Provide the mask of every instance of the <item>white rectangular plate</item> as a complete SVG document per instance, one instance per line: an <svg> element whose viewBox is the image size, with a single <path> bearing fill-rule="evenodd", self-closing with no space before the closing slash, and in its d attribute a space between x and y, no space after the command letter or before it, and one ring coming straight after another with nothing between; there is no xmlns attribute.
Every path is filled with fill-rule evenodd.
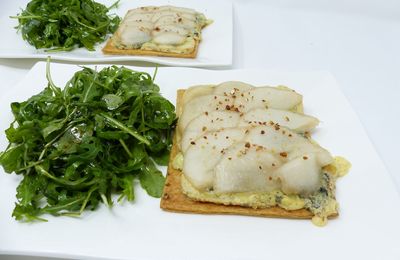
<svg viewBox="0 0 400 260"><path fill-rule="evenodd" d="M205 14L207 18L211 19L215 22L203 29L202 35L203 39L199 46L197 57L193 59L189 58L179 58L147 56L107 55L103 54L101 50L106 42L99 44L93 52L89 51L84 48L76 49L70 52L51 53L52 58L56 60L83 62L100 62L123 61L144 61L166 65L177 66L205 67L210 66L230 66L232 63L232 4L226 0L217 1L207 0L200 1L190 0L121 0L117 9L112 9L109 13L117 13L122 19L127 11L136 7L152 5L171 5L192 8ZM0 1L0 16L2 23L0 27L0 34L2 38L0 42L0 58L30 58L43 59L50 55L42 50L37 50L22 39L21 34L14 28L18 23L16 19L9 18L9 16L14 16L21 12L21 8L25 8L29 0L17 0L13 1ZM109 6L115 2L114 0L97 0L99 2Z"/></svg>
<svg viewBox="0 0 400 260"><path fill-rule="evenodd" d="M20 223L11 218L19 176L6 174L0 169L0 253L82 258L143 259L321 259L400 259L399 235L400 231L400 199L390 178L355 114L331 75L326 72L285 72L258 70L235 70L217 71L183 68L159 68L156 80L164 96L175 102L176 89L198 84L214 84L229 80L238 80L257 85L274 85L283 84L293 88L304 96L305 112L320 118L321 123L313 137L335 155L342 155L352 162L353 166L349 174L337 181L337 198L340 204L340 217L330 221L326 227L318 228L308 220L291 220L240 216L183 214L164 212L159 207L159 199L150 198L138 186L135 203L116 204L111 210L103 206L93 212L86 212L79 218L43 216L50 221L46 223ZM45 63L41 62L36 64L19 85L3 93L0 99L0 149L4 149L7 144L4 131L12 120L9 104L13 101L22 101L39 92L46 86ZM58 86L63 86L79 67L74 65L51 64L52 77ZM154 68L132 68L152 73Z"/></svg>

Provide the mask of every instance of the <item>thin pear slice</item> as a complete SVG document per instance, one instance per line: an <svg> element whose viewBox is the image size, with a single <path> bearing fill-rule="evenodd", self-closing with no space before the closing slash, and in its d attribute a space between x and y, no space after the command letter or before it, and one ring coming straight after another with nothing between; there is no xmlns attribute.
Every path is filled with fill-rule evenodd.
<svg viewBox="0 0 400 260"><path fill-rule="evenodd" d="M208 131L214 131L219 130L225 128L235 127L238 125L240 118L240 114L236 112L228 111L214 111L201 114L189 122L183 132L181 140L180 145L181 150L184 154L188 147L190 147L190 143L198 138Z"/></svg>
<svg viewBox="0 0 400 260"><path fill-rule="evenodd" d="M214 85L201 85L193 86L187 89L184 94L183 97L183 104L185 104L194 98L204 95L208 95L212 94L224 96L230 95L234 92L239 92L248 90L254 87L253 86L239 81L228 81L220 84L216 86Z"/></svg>
<svg viewBox="0 0 400 260"><path fill-rule="evenodd" d="M240 92L242 92L253 88L254 86L251 85L243 82L237 81L228 81L220 84L215 87L214 90L213 94L220 95L226 95L224 96L230 95L234 95Z"/></svg>
<svg viewBox="0 0 400 260"><path fill-rule="evenodd" d="M317 157L317 161L321 167L330 164L333 160L333 159L329 152L317 144L312 142L308 139L288 129L277 124L267 124L265 125L257 126L250 128L244 140L252 144L254 144L262 146L288 160L291 160L298 157L307 157L308 154L315 154Z"/></svg>
<svg viewBox="0 0 400 260"><path fill-rule="evenodd" d="M196 10L190 8L178 7L172 6L170 5L160 6L159 9L161 11L169 11L179 13L187 13L195 15L197 13Z"/></svg>
<svg viewBox="0 0 400 260"><path fill-rule="evenodd" d="M231 146L226 149L224 155L215 168L214 191L223 193L230 192L261 191L269 191L277 187L278 183L283 191L288 194L309 194L314 192L319 188L320 178L320 174L322 167L332 162L333 159L329 153L318 145L303 137L287 129L276 126L269 125L265 126L254 126L249 129L240 145Z"/></svg>
<svg viewBox="0 0 400 260"><path fill-rule="evenodd" d="M215 168L214 192L219 193L246 192L269 192L280 188L280 183L277 179L273 177L274 170L278 168L281 164L281 159L265 149L265 148L257 146L249 146L244 142L240 142L230 147L229 147Z"/></svg>
<svg viewBox="0 0 400 260"><path fill-rule="evenodd" d="M182 107L187 103L192 100L192 99L200 96L212 94L214 90L214 86L212 85L195 85L197 86L193 86L185 90L185 91L182 98Z"/></svg>
<svg viewBox="0 0 400 260"><path fill-rule="evenodd" d="M281 190L287 194L300 194L307 195L312 193L320 187L321 170L321 166L318 162L315 154L308 154L301 157L295 158L289 161L277 170L274 177L279 179L281 182Z"/></svg>
<svg viewBox="0 0 400 260"><path fill-rule="evenodd" d="M325 166L332 163L333 159L329 152L317 144L312 142L308 139L286 128L276 125L267 125L263 126L258 126L251 129L244 139L251 144L255 144L263 146L275 154L280 156L285 163L281 168L277 170L275 177L281 180L282 190L290 194L309 194L315 191L319 186L320 170Z"/></svg>
<svg viewBox="0 0 400 260"><path fill-rule="evenodd" d="M241 142L228 148L215 168L214 192L219 193L254 192L268 192L274 190L281 190L287 194L298 194L307 195L316 191L320 186L320 176L321 167L318 163L315 154L307 154L307 159L304 157L298 157L288 161L264 147L253 145L245 148L246 142Z"/></svg>
<svg viewBox="0 0 400 260"><path fill-rule="evenodd" d="M157 22L161 17L169 15L168 16L182 17L186 19L188 19L194 22L195 22L196 16L195 18L195 13L191 13L193 14L178 11L172 10L161 10L157 12L154 12L152 18L152 22Z"/></svg>
<svg viewBox="0 0 400 260"><path fill-rule="evenodd" d="M183 172L187 178L197 189L202 190L212 189L215 177L214 174L214 166L218 163L226 148L239 141L244 137L246 130L245 128L227 128L219 131L209 132L195 140L191 142L191 146L187 150L184 157Z"/></svg>
<svg viewBox="0 0 400 260"><path fill-rule="evenodd" d="M289 110L293 109L298 105L302 103L302 96L294 91L279 89L280 88L269 87L258 87L242 92L238 95L236 95L234 106L236 108L241 112L246 112L251 110L255 108L272 108L284 110Z"/></svg>
<svg viewBox="0 0 400 260"><path fill-rule="evenodd" d="M247 126L253 124L263 124L271 122L271 121L280 125L288 128L298 133L302 133L313 130L319 123L319 121L317 118L307 115L297 113L285 110L274 109L270 108L269 109L263 108L257 108L249 111L242 116L238 126Z"/></svg>
<svg viewBox="0 0 400 260"><path fill-rule="evenodd" d="M185 128L191 120L203 113L208 112L217 111L215 110L221 111L225 110L227 106L231 107L233 103L233 99L224 96L216 95L203 95L198 97L194 98L184 105L181 115L178 122L178 130L182 133Z"/></svg>

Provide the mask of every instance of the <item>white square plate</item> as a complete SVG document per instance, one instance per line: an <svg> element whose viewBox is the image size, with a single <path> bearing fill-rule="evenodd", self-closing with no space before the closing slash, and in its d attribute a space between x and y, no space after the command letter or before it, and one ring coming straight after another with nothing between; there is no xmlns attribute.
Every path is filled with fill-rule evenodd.
<svg viewBox="0 0 400 260"><path fill-rule="evenodd" d="M352 162L353 166L349 174L337 181L337 198L340 204L340 217L330 221L326 227L318 228L308 220L294 220L225 215L204 215L171 213L162 211L159 207L159 199L150 198L138 187L135 203L116 204L111 210L103 206L93 212L86 212L79 218L43 216L50 221L46 223L20 223L11 218L19 176L6 174L0 168L0 254L19 254L78 258L137 259L343 259L400 259L399 237L400 233L400 198L386 170L373 148L356 115L338 87L334 78L328 72L285 72L258 70L235 70L217 71L183 68L159 68L156 80L164 96L175 102L176 89L198 84L218 83L229 80L239 80L256 85L271 85L284 84L303 94L306 112L319 118L321 123L314 135L316 140L335 155L342 155ZM4 149L7 144L4 131L12 120L9 104L13 101L22 101L39 92L46 86L45 63L41 62L36 64L24 79L14 88L7 89L0 99L0 149ZM51 68L53 79L58 86L64 86L67 80L80 68L74 65L52 64ZM154 68L132 68L152 73Z"/></svg>
<svg viewBox="0 0 400 260"><path fill-rule="evenodd" d="M123 61L143 61L173 66L180 66L203 67L211 66L215 67L220 66L228 66L232 65L232 34L233 30L232 19L232 4L226 0L217 1L207 0L198 1L192 0L137 0L133 1L127 0L121 0L118 8L110 10L110 13L117 13L122 19L127 11L136 7L152 5L171 5L192 8L205 14L207 18L211 19L215 22L203 29L202 38L196 59L147 56L109 55L103 54L101 50L107 41L98 44L95 51L89 51L84 48L76 49L70 52L51 53L53 60L59 60L81 62L100 62ZM0 1L0 16L2 23L0 27L0 34L2 38L0 42L0 58L30 58L43 59L50 55L42 50L37 50L22 39L21 34L14 28L18 23L16 19L8 18L14 16L21 12L21 8L25 9L26 5L30 0L17 0L13 1ZM97 0L109 7L116 1L113 0Z"/></svg>

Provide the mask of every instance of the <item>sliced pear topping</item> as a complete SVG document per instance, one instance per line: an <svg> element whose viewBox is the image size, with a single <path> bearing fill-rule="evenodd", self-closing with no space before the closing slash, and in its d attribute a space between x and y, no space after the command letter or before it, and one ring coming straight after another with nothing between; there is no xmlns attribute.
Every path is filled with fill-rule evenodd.
<svg viewBox="0 0 400 260"><path fill-rule="evenodd" d="M208 131L214 131L230 127L245 127L269 124L272 122L277 123L282 126L289 128L296 132L303 133L307 131L311 131L319 122L316 118L309 116L283 110L257 108L259 109L254 109L244 114L228 110L220 111L204 112L190 121L184 130L181 138L180 147L183 152L185 152L191 141L195 140L205 132Z"/></svg>
<svg viewBox="0 0 400 260"><path fill-rule="evenodd" d="M124 24L126 20L126 22L135 21L140 21L151 22L152 16L153 18L153 13L149 12L141 12L137 9L129 10L125 18L124 19Z"/></svg>
<svg viewBox="0 0 400 260"><path fill-rule="evenodd" d="M186 37L186 36L189 32L189 31L183 28L172 25L162 25L164 26L160 26L154 29L153 28L152 34L154 37L165 33L176 33L180 35L181 36Z"/></svg>
<svg viewBox="0 0 400 260"><path fill-rule="evenodd" d="M184 153L190 145L190 143L200 137L205 133L209 131L214 131L226 128L236 127L238 125L240 117L239 113L234 112L230 111L214 111L212 112L205 112L192 120L189 123L184 130L181 141L181 151Z"/></svg>
<svg viewBox="0 0 400 260"><path fill-rule="evenodd" d="M252 109L257 108L274 108L284 110L289 110L293 109L298 105L302 103L302 96L294 91L284 90L272 87L257 87L240 93L235 99L234 106L242 112L246 112Z"/></svg>
<svg viewBox="0 0 400 260"><path fill-rule="evenodd" d="M212 189L215 177L214 174L214 166L218 163L226 148L239 141L244 137L246 129L234 128L228 128L223 130L212 132L208 132L205 136L205 138L201 137L191 142L191 146L187 150L184 156L183 172L188 179L197 189L202 190Z"/></svg>
<svg viewBox="0 0 400 260"><path fill-rule="evenodd" d="M231 107L233 100L229 98L224 96L214 95L204 95L195 98L191 100L185 104L178 122L178 129L181 133L191 120L192 120L199 115L208 112L216 111L221 111L225 110L227 106Z"/></svg>
<svg viewBox="0 0 400 260"><path fill-rule="evenodd" d="M174 32L162 32L164 33L160 33L154 34L153 41L158 44L176 45L181 44L185 41L186 38L187 37Z"/></svg>
<svg viewBox="0 0 400 260"><path fill-rule="evenodd" d="M308 139L288 129L277 124L266 124L268 125L257 126L250 129L245 138L245 141L265 147L284 158L291 160L295 158L305 156L308 154L315 154L317 157L317 161L322 167L331 163L333 159L329 152L317 144L312 142Z"/></svg>
<svg viewBox="0 0 400 260"><path fill-rule="evenodd" d="M154 28L165 25L170 24L180 24L178 25L185 27L183 28L191 29L196 27L196 23L193 21L192 20L181 17L177 17L176 15L165 15L160 17L155 21L154 26Z"/></svg>
<svg viewBox="0 0 400 260"><path fill-rule="evenodd" d="M166 16L173 16L179 18L179 17L183 17L190 20L195 21L195 13L191 14L187 13L179 13L175 11L167 10L163 10L158 12L157 13L156 11L152 17L152 22L154 22L158 21L161 17Z"/></svg>
<svg viewBox="0 0 400 260"><path fill-rule="evenodd" d="M132 26L122 25L120 29L120 42L126 46L133 46L140 45L150 40L151 38L151 29L146 28L141 26Z"/></svg>
<svg viewBox="0 0 400 260"><path fill-rule="evenodd" d="M223 130L207 133L204 139L200 137L191 143L192 145L186 150L183 172L195 187L203 189L213 188L216 193L255 191L267 191L279 187L288 194L308 194L314 192L319 186L319 178L322 167L332 162L333 158L325 149L296 133L278 125L253 126L248 128L227 128Z"/></svg>
<svg viewBox="0 0 400 260"><path fill-rule="evenodd" d="M319 123L319 120L314 117L285 110L281 110L269 108L270 109L260 108L256 108L244 113L238 126L247 126L252 124L256 125L259 124L263 124L271 122L271 121L299 133L302 133L313 130Z"/></svg>
<svg viewBox="0 0 400 260"><path fill-rule="evenodd" d="M203 14L199 13L192 9L169 6L163 6L159 7L153 6L147 6L129 10L112 39L118 48L149 49L164 49L180 47L182 51L186 45L191 45L195 40L201 38L200 32L202 28L208 24L209 22Z"/></svg>
<svg viewBox="0 0 400 260"><path fill-rule="evenodd" d="M165 6L158 7L160 11L167 11L181 13L197 14L197 12L193 9L189 8L179 7L169 5L165 5Z"/></svg>
<svg viewBox="0 0 400 260"><path fill-rule="evenodd" d="M196 85L198 86L193 86L189 88L184 92L182 100L183 104L183 106L194 98L196 98L200 96L212 94L214 90L214 89L213 85Z"/></svg>
<svg viewBox="0 0 400 260"><path fill-rule="evenodd" d="M212 191L218 194L244 192L269 192L275 190L280 190L287 194L308 195L314 192L319 188L322 168L332 163L333 159L329 152L301 134L312 130L318 125L319 120L314 117L298 113L292 112L295 108L302 104L302 96L292 90L272 87L256 87L237 81L228 81L215 86L196 86L186 91L183 101L184 105L178 124L178 129L181 134L181 151L184 155L183 172L192 185L201 191Z"/></svg>
<svg viewBox="0 0 400 260"><path fill-rule="evenodd" d="M234 95L239 93L250 89L254 87L253 86L239 81L226 81L228 82L224 82L216 86L213 93L217 95Z"/></svg>
<svg viewBox="0 0 400 260"><path fill-rule="evenodd" d="M257 146L251 146L244 142L240 142L228 148L215 169L215 174L214 191L217 193L244 192L269 192L279 188L280 184L273 176L274 170L281 165L280 158L275 156L271 153L267 152L265 148Z"/></svg>
<svg viewBox="0 0 400 260"><path fill-rule="evenodd" d="M320 187L320 177L321 165L317 161L316 154L307 154L289 161L277 170L275 174L275 178L279 178L281 182L281 190L287 194L301 194L305 195L310 194Z"/></svg>
<svg viewBox="0 0 400 260"><path fill-rule="evenodd" d="M322 167L330 163L332 158L328 152L319 146L310 142L309 140L285 128L275 128L275 126L257 126L250 129L246 134L242 142L227 148L223 157L220 162L216 165L215 174L214 191L223 193L230 192L261 191L269 191L273 189L279 188L287 194L309 194L315 191L319 188L320 178L320 174Z"/></svg>

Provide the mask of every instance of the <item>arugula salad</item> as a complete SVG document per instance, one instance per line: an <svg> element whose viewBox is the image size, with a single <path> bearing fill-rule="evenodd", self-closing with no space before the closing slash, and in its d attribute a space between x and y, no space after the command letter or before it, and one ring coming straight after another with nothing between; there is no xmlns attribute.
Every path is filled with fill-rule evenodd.
<svg viewBox="0 0 400 260"><path fill-rule="evenodd" d="M15 173L23 177L17 189L17 202L12 214L15 219L24 221L43 220L42 214L78 216L85 210L94 210L102 203L111 206L113 202L112 198L114 194L119 195L118 202L124 199L131 201L135 199L134 184L136 179L151 197L161 197L165 179L155 164L166 165L172 144L172 132L176 122L175 106L162 96L159 88L154 82L154 77L144 72L133 71L125 67L111 66L98 71L87 67L75 73L62 90L52 82L48 60L46 72L48 84L43 91L23 102L15 102L10 105L15 119L5 132L9 143L5 151L0 153L0 164L7 173Z"/></svg>
<svg viewBox="0 0 400 260"><path fill-rule="evenodd" d="M20 31L24 40L38 49L44 48L48 51L69 51L77 47L84 47L93 52L95 44L104 41L107 34L113 33L117 28L120 22L120 18L116 15L107 15L110 10L118 5L118 1L109 7L103 5L92 0L31 0L20 14L10 17L18 19L19 25L15 28Z"/></svg>

